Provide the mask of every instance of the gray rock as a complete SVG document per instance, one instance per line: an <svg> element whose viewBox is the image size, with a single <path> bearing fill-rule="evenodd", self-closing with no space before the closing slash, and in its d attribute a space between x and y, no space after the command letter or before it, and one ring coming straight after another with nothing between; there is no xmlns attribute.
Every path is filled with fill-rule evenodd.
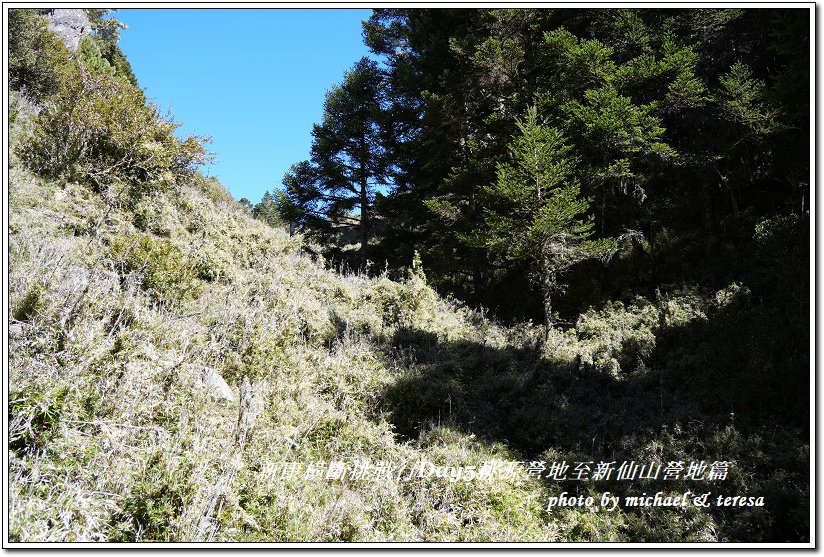
<svg viewBox="0 0 824 557"><path fill-rule="evenodd" d="M83 36L90 33L90 22L82 9L61 9L56 8L48 10L44 15L48 21L48 28L62 39L70 50L77 50Z"/></svg>
<svg viewBox="0 0 824 557"><path fill-rule="evenodd" d="M24 323L20 322L16 322L9 325L9 337L15 337L22 336L24 329Z"/></svg>
<svg viewBox="0 0 824 557"><path fill-rule="evenodd" d="M235 402L237 398L228 384L223 378L218 371L213 368L205 368L204 381L204 387L208 388L218 400L230 401Z"/></svg>

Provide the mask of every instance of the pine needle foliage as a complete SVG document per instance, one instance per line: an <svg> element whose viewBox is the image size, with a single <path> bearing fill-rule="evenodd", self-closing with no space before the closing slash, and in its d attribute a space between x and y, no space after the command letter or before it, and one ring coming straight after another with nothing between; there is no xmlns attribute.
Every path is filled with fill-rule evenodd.
<svg viewBox="0 0 824 557"><path fill-rule="evenodd" d="M572 266L584 260L606 255L616 245L613 239L592 239L595 218L588 212L590 200L581 197L579 184L574 175L575 160L561 132L540 122L536 107L528 107L525 117L516 122L519 133L510 144L512 161L499 164L497 181L486 189L498 208L487 210L488 243L508 259L530 259L538 268L538 276L543 295L545 323L548 333L552 328L552 295L559 289L558 277Z"/></svg>

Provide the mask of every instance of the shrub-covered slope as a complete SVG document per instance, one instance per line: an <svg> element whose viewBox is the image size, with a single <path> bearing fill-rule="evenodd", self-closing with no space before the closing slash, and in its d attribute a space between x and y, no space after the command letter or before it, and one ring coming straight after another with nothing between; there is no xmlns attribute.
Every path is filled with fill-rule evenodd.
<svg viewBox="0 0 824 557"><path fill-rule="evenodd" d="M11 417L12 537L19 540L319 540L556 539L561 528L541 515L543 489L538 483L471 485L437 482L281 480L274 476L277 462L310 463L364 459L374 464L426 460L441 464L479 465L486 459L516 459L502 444L483 443L449 429L445 424L429 423L415 442L398 442L381 398L400 371L400 364L379 348L401 328L416 326L446 340L464 338L506 345L506 330L481 337L476 315L438 299L417 274L406 283L337 275L300 253L300 240L250 218L219 184L205 180L141 200L134 209L112 209L86 186L40 179L13 163L10 178ZM212 384L216 375L226 379L235 400L244 377L250 384L242 405Z"/></svg>

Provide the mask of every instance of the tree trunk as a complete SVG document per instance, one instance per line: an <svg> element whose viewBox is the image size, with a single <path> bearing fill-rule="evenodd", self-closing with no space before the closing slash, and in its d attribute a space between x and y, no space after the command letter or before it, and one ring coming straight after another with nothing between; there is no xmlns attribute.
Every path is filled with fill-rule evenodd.
<svg viewBox="0 0 824 557"><path fill-rule="evenodd" d="M360 261L361 269L366 269L367 261L367 252L369 217L368 200L366 179L365 178L361 180L360 191L360 208L361 212L360 223L361 240L360 255Z"/></svg>
<svg viewBox="0 0 824 557"><path fill-rule="evenodd" d="M552 302L551 298L553 290L555 287L556 278L555 273L551 271L551 267L549 258L549 254L545 252L541 258L542 284L542 294L544 314L544 320L546 340L549 340L553 330L552 307Z"/></svg>
<svg viewBox="0 0 824 557"><path fill-rule="evenodd" d="M365 271L367 267L367 246L369 238L368 234L369 226L369 218L368 179L369 173L368 169L369 153L367 147L366 136L367 132L365 126L361 131L359 146L360 158L359 164L360 170L360 210L361 214L360 219L361 244L360 251L360 265L362 270Z"/></svg>

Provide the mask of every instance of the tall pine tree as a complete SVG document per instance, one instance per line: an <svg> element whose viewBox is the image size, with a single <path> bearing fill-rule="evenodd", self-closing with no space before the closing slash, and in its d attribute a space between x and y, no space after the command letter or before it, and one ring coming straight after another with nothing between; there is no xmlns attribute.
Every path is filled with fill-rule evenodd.
<svg viewBox="0 0 824 557"><path fill-rule="evenodd" d="M376 62L363 57L346 75L342 83L333 87L325 97L323 122L315 125L312 132L311 160L298 163L288 171L283 181L285 189L278 199L282 215L310 232L327 232L331 230L356 229L360 240L360 266L366 268L369 242L373 231L372 207L377 189L387 184L388 164L383 126L384 114L383 73Z"/></svg>

